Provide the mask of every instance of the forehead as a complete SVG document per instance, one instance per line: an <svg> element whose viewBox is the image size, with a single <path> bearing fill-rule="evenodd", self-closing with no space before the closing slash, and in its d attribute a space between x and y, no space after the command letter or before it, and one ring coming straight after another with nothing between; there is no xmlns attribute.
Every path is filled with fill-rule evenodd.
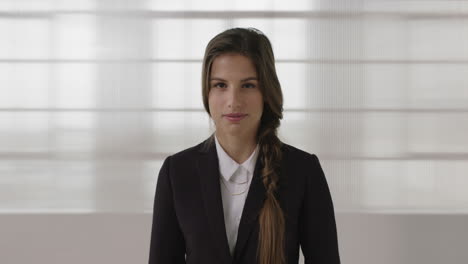
<svg viewBox="0 0 468 264"><path fill-rule="evenodd" d="M224 77L229 76L234 78L237 77L256 77L257 75L255 67L252 60L244 55L236 54L224 54L217 56L214 60L212 64L211 71L211 77Z"/></svg>

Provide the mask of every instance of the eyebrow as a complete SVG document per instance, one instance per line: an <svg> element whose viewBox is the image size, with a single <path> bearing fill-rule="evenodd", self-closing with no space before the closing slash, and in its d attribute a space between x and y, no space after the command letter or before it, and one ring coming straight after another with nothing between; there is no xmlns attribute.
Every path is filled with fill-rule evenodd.
<svg viewBox="0 0 468 264"><path fill-rule="evenodd" d="M258 80L257 77L247 77L249 78L242 79L241 82L245 82L251 80ZM209 80L211 81L215 80L222 81L227 81L221 78L215 77L214 77Z"/></svg>

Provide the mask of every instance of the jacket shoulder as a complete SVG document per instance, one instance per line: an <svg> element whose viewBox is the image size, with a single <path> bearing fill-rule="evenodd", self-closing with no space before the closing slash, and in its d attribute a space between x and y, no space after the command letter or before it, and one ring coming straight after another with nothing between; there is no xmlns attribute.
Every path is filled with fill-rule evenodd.
<svg viewBox="0 0 468 264"><path fill-rule="evenodd" d="M304 150L288 144L284 143L283 142L283 147L282 145L284 155L286 155L288 159L298 160L298 161L314 159L318 159L316 155L312 153L310 153Z"/></svg>
<svg viewBox="0 0 468 264"><path fill-rule="evenodd" d="M202 142L196 145L182 150L170 155L171 163L175 163L191 161L193 158L197 156L202 149L205 143L205 141Z"/></svg>

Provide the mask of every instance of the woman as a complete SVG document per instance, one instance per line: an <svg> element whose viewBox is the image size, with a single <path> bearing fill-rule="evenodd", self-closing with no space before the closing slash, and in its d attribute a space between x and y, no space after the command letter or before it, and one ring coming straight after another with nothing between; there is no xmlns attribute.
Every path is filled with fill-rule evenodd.
<svg viewBox="0 0 468 264"><path fill-rule="evenodd" d="M149 260L150 264L198 263L203 264L257 263L262 264L297 264L300 245L307 263L340 263L333 204L325 177L317 157L280 141L276 135L282 116L282 92L276 73L272 48L268 38L257 29L233 28L218 34L207 45L203 62L202 79L202 94L205 109L215 123L216 131L204 142L166 158L159 173L155 197Z"/></svg>

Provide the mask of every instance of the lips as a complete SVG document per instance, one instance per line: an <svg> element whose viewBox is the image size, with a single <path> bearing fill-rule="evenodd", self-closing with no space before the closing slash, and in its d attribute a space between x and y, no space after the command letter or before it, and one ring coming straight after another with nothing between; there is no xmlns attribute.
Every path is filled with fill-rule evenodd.
<svg viewBox="0 0 468 264"><path fill-rule="evenodd" d="M237 122L241 120L247 116L247 114L237 113L230 113L232 114L228 114L224 115L225 118L232 122Z"/></svg>
<svg viewBox="0 0 468 264"><path fill-rule="evenodd" d="M229 114L226 114L225 116L234 118L238 118L246 116L246 114L238 113L233 113Z"/></svg>

